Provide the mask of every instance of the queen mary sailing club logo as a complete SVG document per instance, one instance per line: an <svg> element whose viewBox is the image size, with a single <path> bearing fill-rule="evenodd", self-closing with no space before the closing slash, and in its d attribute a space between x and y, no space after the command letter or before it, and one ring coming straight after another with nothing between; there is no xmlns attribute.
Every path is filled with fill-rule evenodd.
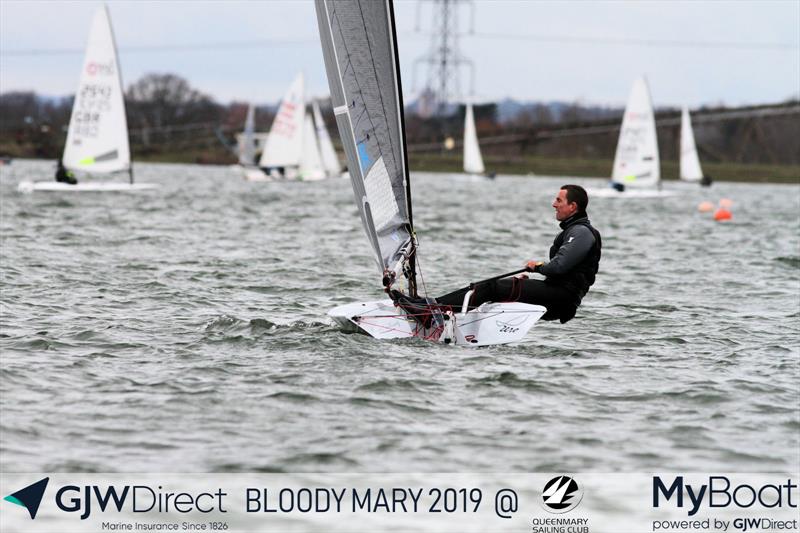
<svg viewBox="0 0 800 533"><path fill-rule="evenodd" d="M545 485L540 500L541 505L547 512L558 514L565 513L577 507L583 496L583 490L573 478L562 475L550 479Z"/></svg>

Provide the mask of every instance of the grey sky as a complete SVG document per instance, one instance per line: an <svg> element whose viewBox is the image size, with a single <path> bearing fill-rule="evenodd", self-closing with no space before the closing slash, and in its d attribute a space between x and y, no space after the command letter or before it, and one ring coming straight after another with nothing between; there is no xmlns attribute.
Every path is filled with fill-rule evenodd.
<svg viewBox="0 0 800 533"><path fill-rule="evenodd" d="M780 101L800 95L800 0L762 1L576 1L474 0L476 36L461 36L461 52L476 65L476 99L558 100L623 106L634 77L647 74L655 105L751 104ZM126 85L149 72L172 72L187 78L192 85L224 103L235 99L271 103L278 100L298 70L305 71L309 95L328 93L313 6L311 0L191 1L119 1L108 2ZM0 91L31 90L47 95L66 95L75 91L91 18L100 3L91 1L0 0ZM414 61L428 51L432 3L402 0L395 5L406 101L425 83L426 68L414 69ZM461 25L466 34L471 6L460 7ZM469 76L462 74L463 93L469 93ZM414 32L419 9L421 32ZM52 50L82 50L77 53L56 53ZM248 47L231 45L256 42Z"/></svg>

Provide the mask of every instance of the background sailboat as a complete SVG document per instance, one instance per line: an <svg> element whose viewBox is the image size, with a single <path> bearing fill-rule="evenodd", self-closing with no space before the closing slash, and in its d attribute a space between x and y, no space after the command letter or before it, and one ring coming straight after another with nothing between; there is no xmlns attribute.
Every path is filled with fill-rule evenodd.
<svg viewBox="0 0 800 533"><path fill-rule="evenodd" d="M494 175L489 176L485 176L485 168L477 136L472 103L467 103L465 111L464 140L463 138L463 168L465 173L469 175L485 177L494 177Z"/></svg>
<svg viewBox="0 0 800 533"><path fill-rule="evenodd" d="M612 174L612 182L620 184L627 188L653 188L657 186L660 180L660 165L654 116L649 88L645 77L640 77L634 81L624 115L616 151Z"/></svg>
<svg viewBox="0 0 800 533"><path fill-rule="evenodd" d="M299 178L304 181L318 181L326 178L326 173L324 167L316 132L311 115L306 112L304 117L303 148L301 157Z"/></svg>
<svg viewBox="0 0 800 533"><path fill-rule="evenodd" d="M342 169L334 148L326 126L323 120L321 112L317 100L312 100L312 107L318 142L324 169L327 177L339 177L342 173Z"/></svg>
<svg viewBox="0 0 800 533"><path fill-rule="evenodd" d="M250 103L247 114L243 134L242 143L239 155L239 164L243 166L251 166L255 164L255 110L254 105Z"/></svg>
<svg viewBox="0 0 800 533"><path fill-rule="evenodd" d="M304 118L305 114L304 83L303 73L299 73L284 95L272 124L270 131L258 164L258 169L248 169L245 175L246 179L253 181L260 181L274 179L295 179L299 177L301 160L303 151Z"/></svg>
<svg viewBox="0 0 800 533"><path fill-rule="evenodd" d="M117 52L107 6L102 6L96 12L93 19L79 84L75 97L62 161L66 169L77 175L81 182L75 185L53 181L41 182L21 182L18 189L27 192L35 190L60 191L123 191L155 188L154 184L134 184L133 179L123 89ZM109 176L117 173L127 173L127 182L84 179L87 175L92 177Z"/></svg>
<svg viewBox="0 0 800 533"><path fill-rule="evenodd" d="M687 107L685 105L682 111L680 143L680 167L679 172L681 180L691 182L701 182L704 178L697 151L690 115Z"/></svg>
<svg viewBox="0 0 800 533"><path fill-rule="evenodd" d="M672 193L660 190L660 162L657 139L655 119L649 87L645 78L641 77L634 81L625 110L622 123L614 160L610 188L589 190L590 196L599 197L643 197L668 196Z"/></svg>

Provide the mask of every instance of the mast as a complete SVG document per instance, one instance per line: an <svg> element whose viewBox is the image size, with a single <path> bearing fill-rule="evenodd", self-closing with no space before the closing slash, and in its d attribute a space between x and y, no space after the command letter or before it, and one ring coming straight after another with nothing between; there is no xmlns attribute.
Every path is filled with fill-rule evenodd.
<svg viewBox="0 0 800 533"><path fill-rule="evenodd" d="M104 3L103 8L105 11L112 43L119 84L123 105L123 118L125 122L125 133L128 146L129 155L128 170L130 184L134 183L132 163L132 156L130 148L130 132L127 126L127 107L125 104L125 96L118 51L113 26L108 10L108 6Z"/></svg>
<svg viewBox="0 0 800 533"><path fill-rule="evenodd" d="M412 238L412 246L409 253L407 278L409 283L409 295L417 298L416 268L416 237L413 226L412 203L406 135L405 129L404 110L400 65L397 42L397 35L393 4L393 0L387 0L388 4L388 12L390 20L390 28L392 36L392 43L397 81L397 88L400 123L400 136L402 145L404 178L406 186L406 202L409 225L409 232Z"/></svg>

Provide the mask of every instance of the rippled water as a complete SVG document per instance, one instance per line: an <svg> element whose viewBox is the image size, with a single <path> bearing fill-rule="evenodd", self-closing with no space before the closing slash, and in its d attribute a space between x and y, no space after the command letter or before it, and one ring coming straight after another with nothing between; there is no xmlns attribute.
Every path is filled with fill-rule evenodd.
<svg viewBox="0 0 800 533"><path fill-rule="evenodd" d="M2 256L0 339L2 383L1 466L4 471L332 471L499 471L797 471L800 427L800 186L717 184L710 190L667 183L682 193L669 199L593 200L589 216L605 237L599 279L571 323L538 323L521 344L476 349L454 348L417 341L383 342L336 330L325 315L334 304L380 297L379 277L356 213L349 184L341 179L315 183L247 183L222 167L137 165L138 180L161 183L159 191L134 194L17 194L20 179L50 179L52 162L17 161L0 169ZM600 186L600 181L510 177L491 182L466 182L446 176L413 175L414 214L421 245L421 269L431 294L440 294L470 281L519 267L527 258L544 258L557 229L549 202L565 181ZM732 198L734 221L721 225L695 209L699 201Z"/></svg>

